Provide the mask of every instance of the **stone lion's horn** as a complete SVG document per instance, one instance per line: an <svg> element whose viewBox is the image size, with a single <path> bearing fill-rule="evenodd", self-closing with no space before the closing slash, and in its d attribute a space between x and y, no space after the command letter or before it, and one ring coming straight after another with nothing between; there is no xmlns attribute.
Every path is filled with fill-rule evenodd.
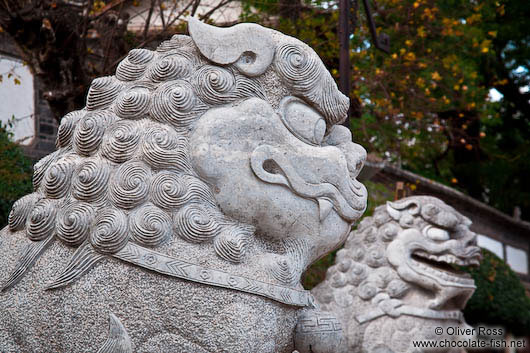
<svg viewBox="0 0 530 353"><path fill-rule="evenodd" d="M401 212L407 210L409 214L415 215L419 213L420 207L418 203L414 200L399 200L394 202L387 201L386 206L387 211L394 220L398 220L401 216Z"/></svg>
<svg viewBox="0 0 530 353"><path fill-rule="evenodd" d="M220 28L203 23L194 18L188 18L188 29L191 36L201 53L208 59L217 64L225 65L230 64L234 64L240 72L250 77L257 76L263 73L271 63L274 57L275 47L270 30L256 24L240 24L227 28Z"/></svg>

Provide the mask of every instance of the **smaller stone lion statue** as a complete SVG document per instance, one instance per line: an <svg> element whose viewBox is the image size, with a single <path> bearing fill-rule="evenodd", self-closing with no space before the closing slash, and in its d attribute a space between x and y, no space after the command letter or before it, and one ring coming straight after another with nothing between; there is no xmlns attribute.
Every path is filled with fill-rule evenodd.
<svg viewBox="0 0 530 353"><path fill-rule="evenodd" d="M333 324L342 327L342 346L334 348L333 352L366 353L407 353L424 351L413 346L413 341L462 340L462 336L445 334L453 331L460 332L469 327L464 321L461 310L475 290L474 280L467 274L459 270L457 266L475 266L479 264L481 253L476 244L476 234L469 230L471 221L437 198L426 196L414 196L377 207L372 217L366 217L350 235L343 249L338 251L335 264L329 268L325 280L312 291L322 311L318 315L322 319L322 312L329 312L328 319L334 316L339 320ZM318 346L318 336L306 337L299 333L298 338L303 343L314 339L313 346ZM441 336L435 330L438 326L444 330ZM313 352L329 352L325 349L317 350ZM297 346L300 353L305 351ZM312 314L307 314L309 322ZM447 349L442 352L454 352Z"/></svg>

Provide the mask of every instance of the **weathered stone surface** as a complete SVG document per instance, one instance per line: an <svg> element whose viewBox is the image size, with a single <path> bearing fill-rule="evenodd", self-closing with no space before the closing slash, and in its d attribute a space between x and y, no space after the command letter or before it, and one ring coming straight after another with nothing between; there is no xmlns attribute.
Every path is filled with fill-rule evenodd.
<svg viewBox="0 0 530 353"><path fill-rule="evenodd" d="M471 222L452 208L436 198L427 196L414 196L377 207L372 217L366 217L349 237L344 248L338 251L335 264L329 268L325 280L312 291L321 310L337 317L342 325L345 344L335 352L363 353L376 352L408 353L423 351L413 347L413 341L462 340L466 338L459 335L448 335L447 327L458 328L462 332L469 327L463 319L461 310L475 290L474 281L465 273L451 267L451 265L470 266L479 264L480 250L476 245L476 234L468 230ZM443 334L437 335L435 330L441 327ZM451 352L448 347L444 352Z"/></svg>
<svg viewBox="0 0 530 353"><path fill-rule="evenodd" d="M351 142L351 134L345 127L334 125L344 118L349 104L314 51L300 41L256 25L243 25L221 30L193 20L189 22L191 37L178 35L160 45L156 51L135 49L119 64L115 75L94 80L88 93L86 108L67 115L62 121L57 140L58 149L35 165L34 193L18 201L0 238L0 284L0 351L69 352L123 351L154 352L292 352L293 334L301 307L311 307L311 296L301 287L300 276L310 263L344 242L352 223L362 215L366 205L366 189L355 179L364 163L365 149ZM111 333L107 323L112 312Z"/></svg>

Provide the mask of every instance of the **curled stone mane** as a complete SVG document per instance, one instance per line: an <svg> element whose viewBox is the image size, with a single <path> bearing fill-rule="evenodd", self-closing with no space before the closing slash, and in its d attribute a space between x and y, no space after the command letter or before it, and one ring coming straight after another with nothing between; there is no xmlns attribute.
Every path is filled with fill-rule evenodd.
<svg viewBox="0 0 530 353"><path fill-rule="evenodd" d="M204 59L188 36L176 35L170 40L162 43L157 50L135 49L119 64L115 75L95 79L91 84L84 109L67 114L61 121L56 142L57 151L39 161L34 168L34 192L18 200L10 212L8 226L11 231L25 230L28 238L36 242L47 242L56 237L67 246L78 247L78 252L90 250L100 254L112 254L118 252L130 241L147 247L156 247L169 241L173 234L190 243L212 242L215 253L224 260L235 263L242 261L254 228L225 217L218 208L210 187L201 180L190 166L188 136L194 123L206 111L217 106L252 97L267 98L259 79L242 76L233 68L216 66ZM12 278L8 285L19 279Z"/></svg>
<svg viewBox="0 0 530 353"><path fill-rule="evenodd" d="M391 297L400 297L409 289L409 285L401 279L389 265L385 252L388 245L399 232L403 230L399 223L393 220L386 210L386 206L378 206L375 211L373 216L364 218L355 232L350 235L343 249L337 252L335 264L328 269L324 286L317 287L317 291L322 293L321 301L325 310L333 303L342 302L352 302L355 295L365 300L372 299L378 292L388 291ZM340 293L322 287L342 288ZM348 293L347 296L341 293ZM410 224L409 228L414 225Z"/></svg>

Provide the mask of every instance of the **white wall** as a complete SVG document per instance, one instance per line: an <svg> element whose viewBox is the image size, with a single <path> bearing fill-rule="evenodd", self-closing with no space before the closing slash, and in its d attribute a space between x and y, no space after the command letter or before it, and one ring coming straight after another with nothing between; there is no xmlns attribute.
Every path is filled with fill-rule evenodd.
<svg viewBox="0 0 530 353"><path fill-rule="evenodd" d="M33 77L28 67L18 60L0 55L0 74L2 77L2 82L0 82L0 119L5 126L14 116L14 125L10 130L14 133L13 140L24 145L30 145L35 135L35 119L34 114L35 110L34 103L34 86Z"/></svg>
<svg viewBox="0 0 530 353"><path fill-rule="evenodd" d="M525 274L528 274L528 256L524 250L513 247L506 245L506 257L507 257L506 261L514 271Z"/></svg>
<svg viewBox="0 0 530 353"><path fill-rule="evenodd" d="M477 237L477 241L478 245L479 246L486 249L490 251L499 257L499 258L504 259L503 249L503 245L502 243L498 241L482 235L478 235Z"/></svg>
<svg viewBox="0 0 530 353"><path fill-rule="evenodd" d="M505 260L506 263L516 272L524 274L528 274L528 254L524 250L510 246L511 245L504 245L506 248L506 258L504 258L503 243L483 235L477 235L477 242L479 246L488 250L492 252L500 258Z"/></svg>

